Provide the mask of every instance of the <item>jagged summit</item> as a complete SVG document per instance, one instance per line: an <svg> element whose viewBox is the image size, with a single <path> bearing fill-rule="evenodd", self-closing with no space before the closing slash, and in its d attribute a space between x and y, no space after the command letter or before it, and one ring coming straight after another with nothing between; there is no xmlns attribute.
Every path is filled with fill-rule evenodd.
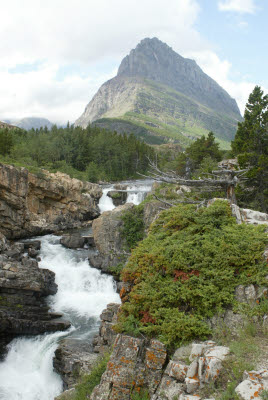
<svg viewBox="0 0 268 400"><path fill-rule="evenodd" d="M103 127L122 132L134 132L150 143L166 142L171 140L183 144L188 144L190 140L207 133L212 130L219 139L225 142L225 146L234 136L237 124L241 117L236 101L219 85L211 78L202 71L195 61L185 58L178 54L169 46L156 38L145 38L122 60L116 77L104 83L88 105L76 124L84 127L93 122Z"/></svg>
<svg viewBox="0 0 268 400"><path fill-rule="evenodd" d="M240 112L235 100L231 98L227 92L217 84L214 80L204 73L194 60L185 58L176 53L171 47L156 38L145 38L122 61L119 67L117 76L137 76L146 78L156 82L162 83L178 91L199 101L220 112L224 111L240 116Z"/></svg>

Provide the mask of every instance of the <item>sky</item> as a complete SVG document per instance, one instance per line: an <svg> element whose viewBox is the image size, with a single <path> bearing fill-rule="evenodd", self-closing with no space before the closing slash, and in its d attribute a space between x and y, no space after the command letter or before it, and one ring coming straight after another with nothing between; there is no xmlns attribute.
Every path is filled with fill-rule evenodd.
<svg viewBox="0 0 268 400"><path fill-rule="evenodd" d="M27 117L42 117L59 124L73 122L81 115L89 101L104 82L116 75L118 67L123 57L145 37L157 37L183 56L194 59L203 70L220 84L237 102L242 114L249 95L256 84L260 86L268 94L268 76L267 72L268 58L268 0L45 0L0 0L1 19L0 30L0 120L12 120Z"/></svg>

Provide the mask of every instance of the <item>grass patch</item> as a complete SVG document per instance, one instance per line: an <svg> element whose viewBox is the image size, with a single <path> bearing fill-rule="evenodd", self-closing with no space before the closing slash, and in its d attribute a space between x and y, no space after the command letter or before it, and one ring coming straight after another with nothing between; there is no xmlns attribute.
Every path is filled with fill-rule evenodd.
<svg viewBox="0 0 268 400"><path fill-rule="evenodd" d="M268 344L268 336L261 323L257 323L249 317L245 321L244 327L238 330L236 337L234 337L229 329L225 328L221 325L215 331L213 339L219 344L230 347L231 355L222 363L223 367L219 377L215 384L204 388L199 393L205 397L213 397L218 400L240 400L235 391L235 390L239 383L243 381L243 375L244 371L250 371L256 369L257 363L264 354L263 353L262 346Z"/></svg>
<svg viewBox="0 0 268 400"><path fill-rule="evenodd" d="M264 390L260 395L261 399L264 400L268 400L268 390Z"/></svg>
<svg viewBox="0 0 268 400"><path fill-rule="evenodd" d="M131 398L131 400L150 400L150 398L149 394L147 390L141 390L140 392L136 392L132 393Z"/></svg>

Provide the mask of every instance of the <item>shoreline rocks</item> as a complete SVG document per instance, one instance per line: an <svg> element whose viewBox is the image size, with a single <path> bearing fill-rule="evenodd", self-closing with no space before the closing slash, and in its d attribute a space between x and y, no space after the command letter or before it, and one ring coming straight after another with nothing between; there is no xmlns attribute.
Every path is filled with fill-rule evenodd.
<svg viewBox="0 0 268 400"><path fill-rule="evenodd" d="M64 390L68 390L76 384L79 377L84 374L89 374L100 354L103 355L110 350L116 338L117 334L112 328L117 320L117 314L121 304L109 303L100 316L101 322L99 329L99 333L95 335L92 342L82 340L70 337L62 340L59 346L55 352L55 355L53 359L53 367L59 374L62 377Z"/></svg>
<svg viewBox="0 0 268 400"><path fill-rule="evenodd" d="M70 337L62 340L59 346L56 350L53 360L53 365L54 369L58 372L61 377L63 381L63 387L65 391L71 388L76 384L79 377L84 374L89 374L97 359L98 355L92 351L92 345L87 341L83 341Z"/></svg>

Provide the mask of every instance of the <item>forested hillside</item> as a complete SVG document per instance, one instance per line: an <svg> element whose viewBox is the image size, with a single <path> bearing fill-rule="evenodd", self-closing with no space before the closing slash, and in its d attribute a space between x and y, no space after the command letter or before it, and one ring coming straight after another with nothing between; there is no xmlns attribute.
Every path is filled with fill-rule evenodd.
<svg viewBox="0 0 268 400"><path fill-rule="evenodd" d="M126 136L95 127L89 126L85 129L68 125L66 128L57 128L55 125L50 131L45 128L31 130L27 132L19 129L15 130L0 129L0 161L6 163L27 167L35 172L42 167L51 171L61 171L79 179L95 182L99 180L121 180L135 177L138 172L145 172L148 164L148 156L153 157L154 151L152 148L139 140L133 135Z"/></svg>

